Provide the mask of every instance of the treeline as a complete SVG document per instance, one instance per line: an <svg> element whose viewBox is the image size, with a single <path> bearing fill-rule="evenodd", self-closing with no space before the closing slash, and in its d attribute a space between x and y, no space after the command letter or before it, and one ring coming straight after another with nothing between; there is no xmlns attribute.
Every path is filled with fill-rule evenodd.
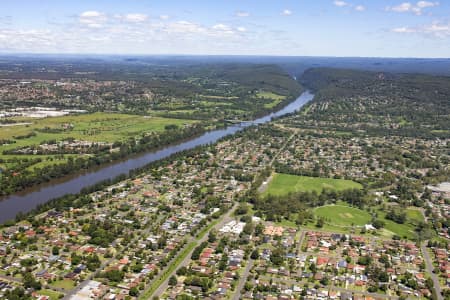
<svg viewBox="0 0 450 300"><path fill-rule="evenodd" d="M0 146L8 144L12 144L16 143L16 141L7 139L0 139Z"/></svg>

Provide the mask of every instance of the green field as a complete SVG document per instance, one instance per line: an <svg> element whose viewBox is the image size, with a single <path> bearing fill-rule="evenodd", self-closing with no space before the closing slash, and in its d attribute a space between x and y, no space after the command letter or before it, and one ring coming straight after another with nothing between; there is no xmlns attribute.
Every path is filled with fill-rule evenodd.
<svg viewBox="0 0 450 300"><path fill-rule="evenodd" d="M27 119L21 118L17 120L21 122L25 121L33 124L4 127L0 128L0 140L12 140L16 143L5 145L0 145L0 159L4 161L0 163L0 168L5 169L13 168L16 163L9 160L14 158L25 159L30 159L41 158L42 162L26 168L30 170L37 167L41 168L48 165L52 165L66 162L69 155L75 158L79 156L75 154L55 155L4 155L3 151L27 146L38 145L46 141L53 140L60 141L70 137L79 140L95 142L105 142L112 143L118 141L125 141L143 134L154 132L159 133L164 132L167 125L175 125L182 127L186 124L190 124L194 122L190 120L175 119L159 117L149 117L133 115L110 113L94 113L90 114L72 115L67 116L37 119ZM54 132L41 132L49 127ZM36 135L25 138L19 138L32 133ZM66 124L72 125L67 129L63 129Z"/></svg>
<svg viewBox="0 0 450 300"><path fill-rule="evenodd" d="M323 189L327 189L342 190L351 189L355 188L360 189L362 188L361 184L355 182L350 180L323 178L300 176L276 173L274 176L267 189L264 193L264 195L270 194L279 196L281 195L285 195L292 192L309 192L314 191L321 193Z"/></svg>
<svg viewBox="0 0 450 300"><path fill-rule="evenodd" d="M75 283L73 280L65 279L64 280L56 281L51 284L52 287L63 289L67 291L72 289L75 287Z"/></svg>
<svg viewBox="0 0 450 300"><path fill-rule="evenodd" d="M148 117L132 115L111 113L95 113L91 114L86 114L58 117L27 120L33 124L29 125L24 125L4 127L0 130L0 139L14 139L14 137L26 135L34 131L45 128L62 129L64 124L72 124L73 128L60 133L45 133L37 132L36 136L20 140L16 140L16 143L9 146L0 146L1 150L34 143L35 144L45 140L54 139L61 139L69 136L77 139L97 142L99 141L108 142L112 142L130 137L146 132L160 132L164 131L166 125L175 125L182 126L183 124L192 123L192 121L157 117Z"/></svg>
<svg viewBox="0 0 450 300"><path fill-rule="evenodd" d="M343 205L327 205L325 206L319 207L314 210L315 217L321 217L325 219L325 222L335 226L345 226L345 227L354 225L357 226L362 226L371 222L371 215L367 212L359 209Z"/></svg>
<svg viewBox="0 0 450 300"><path fill-rule="evenodd" d="M39 293L37 294L50 297L51 300L55 300L60 299L60 297L62 294L52 290L46 289L44 289L37 292Z"/></svg>
<svg viewBox="0 0 450 300"><path fill-rule="evenodd" d="M403 224L399 224L393 221L385 219L385 212L379 211L378 215L382 218L385 223L382 233L387 236L391 236L396 235L402 238L407 237L405 238L412 239L415 237L415 228L419 223L424 221L423 215L419 210L411 208L406 209L407 221Z"/></svg>
<svg viewBox="0 0 450 300"><path fill-rule="evenodd" d="M274 107L287 98L284 96L273 93L271 92L261 91L256 94L257 98L262 99L267 99L272 100L272 102L264 104L264 107L270 109Z"/></svg>

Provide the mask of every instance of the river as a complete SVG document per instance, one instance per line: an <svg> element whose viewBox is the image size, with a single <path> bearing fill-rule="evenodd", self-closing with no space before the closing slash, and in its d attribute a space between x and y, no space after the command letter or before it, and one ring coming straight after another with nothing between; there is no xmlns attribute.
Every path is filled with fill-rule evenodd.
<svg viewBox="0 0 450 300"><path fill-rule="evenodd" d="M314 97L310 92L306 91L295 100L280 110L255 120L234 125L229 126L224 129L210 131L188 141L173 145L157 151L149 152L134 156L128 159L121 161L79 174L68 176L59 180L50 182L22 192L6 197L0 201L0 224L14 218L20 212L28 212L35 208L40 204L47 202L52 199L66 195L79 193L82 189L104 180L114 178L121 174L126 174L131 170L144 166L150 163L167 157L175 153L202 145L213 143L226 136L231 135L249 126L270 122L274 118L279 117L297 111Z"/></svg>

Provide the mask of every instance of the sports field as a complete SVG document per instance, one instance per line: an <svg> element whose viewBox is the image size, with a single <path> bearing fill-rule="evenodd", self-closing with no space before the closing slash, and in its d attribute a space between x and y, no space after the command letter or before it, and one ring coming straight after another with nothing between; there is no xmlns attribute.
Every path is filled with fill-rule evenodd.
<svg viewBox="0 0 450 300"><path fill-rule="evenodd" d="M324 218L326 223L337 226L362 226L371 222L371 216L368 212L355 208L347 206L341 205L328 205L319 207L314 210L315 216Z"/></svg>
<svg viewBox="0 0 450 300"><path fill-rule="evenodd" d="M353 181L349 180L340 179L324 178L301 176L292 175L286 174L282 174L277 173L273 177L272 181L270 182L268 187L264 193L264 195L270 194L279 196L281 195L285 195L292 192L306 192L317 191L315 192L320 193L325 189L343 190L350 189L361 189L362 185Z"/></svg>

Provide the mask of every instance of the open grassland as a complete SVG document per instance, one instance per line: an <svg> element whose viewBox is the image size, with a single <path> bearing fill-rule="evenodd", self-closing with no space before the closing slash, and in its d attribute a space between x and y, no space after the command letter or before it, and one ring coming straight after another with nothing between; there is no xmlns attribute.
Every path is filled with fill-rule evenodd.
<svg viewBox="0 0 450 300"><path fill-rule="evenodd" d="M16 139L16 143L11 146L17 147L25 144L38 143L45 140L54 139L60 139L68 137L72 137L76 139L98 142L112 142L136 136L144 132L163 132L166 125L176 125L180 126L193 121L156 117L149 117L123 114L109 113L93 113L60 117L48 118L33 120L31 125L25 125L9 127L4 127L0 132L0 139L14 139L35 132L36 136L23 139ZM60 132L51 133L41 132L45 128ZM7 146L2 146L1 149Z"/></svg>
<svg viewBox="0 0 450 300"><path fill-rule="evenodd" d="M13 140L15 143L0 146L0 151L31 145L38 145L42 142L52 140L58 141L70 137L80 140L96 142L109 142L122 141L145 133L154 132L163 132L166 125L174 125L181 126L192 123L194 121L157 117L148 117L124 114L106 113L94 113L92 114L87 114L31 120L32 125L23 125L8 127L3 127L0 131L0 140ZM27 136L34 133L36 135Z"/></svg>
<svg viewBox="0 0 450 300"><path fill-rule="evenodd" d="M270 194L275 195L285 195L289 193L300 192L309 192L316 191L317 193L321 193L323 189L331 189L338 190L355 189L353 188L359 189L363 187L360 184L350 180L337 179L327 178L323 178L300 176L285 174L280 174L278 173L274 175L267 189L264 193L266 195Z"/></svg>
<svg viewBox="0 0 450 300"><path fill-rule="evenodd" d="M32 124L7 127L0 128L0 140L13 141L14 143L0 145L0 168L4 170L11 169L21 162L15 159L16 157L20 160L40 158L42 161L27 167L28 171L37 167L41 168L46 166L66 163L69 157L77 158L78 154L67 154L61 155L57 154L39 155L3 154L3 151L32 146L36 146L49 141L54 141L58 142L65 139L70 138L83 141L112 143L120 141L126 141L145 134L152 133L159 133L164 132L167 125L176 125L181 128L186 124L190 124L194 122L190 120L177 119L158 117L149 117L125 114L107 113L95 113L91 114L74 115L59 117L51 117L40 119L25 119ZM22 117L19 121L23 121Z"/></svg>
<svg viewBox="0 0 450 300"><path fill-rule="evenodd" d="M379 217L385 222L385 226L382 230L382 233L387 236L391 236L396 235L402 238L406 238L411 239L415 237L415 230L420 222L425 222L422 214L419 210L412 208L408 208L406 211L406 222L402 224L399 224L391 220L385 219L386 213L380 210L378 213Z"/></svg>
<svg viewBox="0 0 450 300"><path fill-rule="evenodd" d="M276 94L272 92L261 91L256 94L257 98L261 99L265 99L272 100L272 102L264 104L264 107L268 109L270 109L274 107L286 99L286 97L281 95Z"/></svg>
<svg viewBox="0 0 450 300"><path fill-rule="evenodd" d="M359 209L343 205L327 205L325 206L319 207L314 210L315 216L324 218L325 222L335 226L362 226L371 222L371 215L367 212Z"/></svg>

